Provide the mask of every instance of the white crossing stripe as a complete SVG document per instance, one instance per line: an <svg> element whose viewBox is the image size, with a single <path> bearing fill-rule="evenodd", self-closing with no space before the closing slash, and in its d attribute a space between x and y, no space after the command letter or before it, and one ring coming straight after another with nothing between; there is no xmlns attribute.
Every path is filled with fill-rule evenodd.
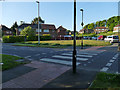
<svg viewBox="0 0 120 90"><path fill-rule="evenodd" d="M54 56L52 56L52 57L65 59L72 59L73 57L62 56L56 55ZM89 59L85 58L77 58L77 60L83 61L87 61Z"/></svg>
<svg viewBox="0 0 120 90"><path fill-rule="evenodd" d="M37 54L34 56L39 56L41 54Z"/></svg>
<svg viewBox="0 0 120 90"><path fill-rule="evenodd" d="M78 55L76 56L85 57L91 57L93 56L87 55ZM61 55L68 55L72 56L72 54L64 53Z"/></svg>
<svg viewBox="0 0 120 90"><path fill-rule="evenodd" d="M114 56L112 59L116 59Z"/></svg>
<svg viewBox="0 0 120 90"><path fill-rule="evenodd" d="M105 72L109 69L107 67L103 67L100 71Z"/></svg>
<svg viewBox="0 0 120 90"><path fill-rule="evenodd" d="M110 62L114 62L116 60L110 60Z"/></svg>
<svg viewBox="0 0 120 90"><path fill-rule="evenodd" d="M24 58L28 58L32 56L27 56Z"/></svg>
<svg viewBox="0 0 120 90"><path fill-rule="evenodd" d="M111 66L113 64L111 63L107 63L106 66Z"/></svg>
<svg viewBox="0 0 120 90"><path fill-rule="evenodd" d="M42 61L55 63L68 65L72 65L72 61L66 61L55 59L43 58L39 60L41 60ZM77 62L76 65L79 65L81 63Z"/></svg>

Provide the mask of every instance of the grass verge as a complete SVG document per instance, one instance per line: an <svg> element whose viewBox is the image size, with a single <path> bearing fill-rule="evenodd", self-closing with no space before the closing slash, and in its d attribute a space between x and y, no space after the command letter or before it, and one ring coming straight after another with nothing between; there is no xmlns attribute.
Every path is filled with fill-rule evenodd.
<svg viewBox="0 0 120 90"><path fill-rule="evenodd" d="M22 59L24 58L20 57L10 55L0 54L2 57L2 58L0 62L4 63L2 65L2 69L3 71L17 66L23 64L25 64L25 62L17 62L16 60Z"/></svg>
<svg viewBox="0 0 120 90"><path fill-rule="evenodd" d="M38 45L38 41L30 41L23 43L13 44L16 46L23 46L36 47L42 47L55 48L64 48L68 46L72 46L73 44L73 40L53 40L49 41L43 41L39 42L42 44ZM108 42L101 41L91 40L83 40L84 47L85 46L107 46L112 45ZM81 40L76 40L76 46L81 46Z"/></svg>
<svg viewBox="0 0 120 90"><path fill-rule="evenodd" d="M101 72L99 73L98 73L95 80L94 80L92 85L91 86L90 88L89 86L89 90L95 90L97 88L101 88L101 90L120 90L120 74L113 74Z"/></svg>

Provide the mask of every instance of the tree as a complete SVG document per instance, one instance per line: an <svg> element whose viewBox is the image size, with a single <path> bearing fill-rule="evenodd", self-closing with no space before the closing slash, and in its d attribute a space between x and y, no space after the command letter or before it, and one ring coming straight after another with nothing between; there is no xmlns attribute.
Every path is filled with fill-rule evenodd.
<svg viewBox="0 0 120 90"><path fill-rule="evenodd" d="M15 22L11 27L11 29L13 33L13 35L16 35L16 29L18 26L17 22Z"/></svg>
<svg viewBox="0 0 120 90"><path fill-rule="evenodd" d="M29 26L25 28L21 31L21 33L19 34L26 36L35 36L36 35L36 31Z"/></svg>
<svg viewBox="0 0 120 90"><path fill-rule="evenodd" d="M94 23L92 23L88 25L88 29L94 29Z"/></svg>
<svg viewBox="0 0 120 90"><path fill-rule="evenodd" d="M37 17L33 19L31 23L32 24L38 24L38 17ZM42 23L44 23L44 21L40 18L42 17L39 17L39 21Z"/></svg>

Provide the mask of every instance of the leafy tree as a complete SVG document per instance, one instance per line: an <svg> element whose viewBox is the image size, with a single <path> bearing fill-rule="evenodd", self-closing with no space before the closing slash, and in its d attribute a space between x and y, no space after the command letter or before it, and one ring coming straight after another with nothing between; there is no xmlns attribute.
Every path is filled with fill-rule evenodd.
<svg viewBox="0 0 120 90"><path fill-rule="evenodd" d="M25 28L21 31L21 33L19 34L26 36L35 36L36 35L36 31L29 26Z"/></svg>
<svg viewBox="0 0 120 90"><path fill-rule="evenodd" d="M92 23L88 25L88 29L94 29L94 23Z"/></svg>
<svg viewBox="0 0 120 90"><path fill-rule="evenodd" d="M32 24L38 24L38 17L37 17L33 19L31 23ZM42 17L39 17L39 21L42 23L44 23L44 21L40 18Z"/></svg>
<svg viewBox="0 0 120 90"><path fill-rule="evenodd" d="M12 25L11 29L13 33L13 35L16 35L16 29L18 26L17 22L16 22Z"/></svg>

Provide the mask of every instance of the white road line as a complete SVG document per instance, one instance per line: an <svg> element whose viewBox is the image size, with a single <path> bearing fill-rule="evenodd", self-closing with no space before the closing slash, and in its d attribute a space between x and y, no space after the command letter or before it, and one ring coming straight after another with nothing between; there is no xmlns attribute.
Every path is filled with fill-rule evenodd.
<svg viewBox="0 0 120 90"><path fill-rule="evenodd" d="M114 56L112 59L116 59Z"/></svg>
<svg viewBox="0 0 120 90"><path fill-rule="evenodd" d="M87 55L78 55L76 56L85 57L91 57L93 56ZM67 55L72 56L72 54L66 53L61 54L63 55Z"/></svg>
<svg viewBox="0 0 120 90"><path fill-rule="evenodd" d="M54 56L52 56L52 57L65 59L72 59L73 57L62 56L56 55ZM85 58L77 58L77 60L82 61L87 61L89 59Z"/></svg>
<svg viewBox="0 0 120 90"><path fill-rule="evenodd" d="M41 54L37 54L34 56L39 56Z"/></svg>
<svg viewBox="0 0 120 90"><path fill-rule="evenodd" d="M47 53L43 53L41 54L45 54Z"/></svg>
<svg viewBox="0 0 120 90"><path fill-rule="evenodd" d="M108 62L114 62L116 60L111 60Z"/></svg>
<svg viewBox="0 0 120 90"><path fill-rule="evenodd" d="M27 56L24 58L28 58L32 56Z"/></svg>
<svg viewBox="0 0 120 90"><path fill-rule="evenodd" d="M80 52L77 54L81 54L85 55L83 54L87 55L85 54L92 55L97 55L99 54L91 53ZM70 52L68 53L72 53L74 52Z"/></svg>
<svg viewBox="0 0 120 90"><path fill-rule="evenodd" d="M32 60L34 59L27 59L31 61Z"/></svg>
<svg viewBox="0 0 120 90"><path fill-rule="evenodd" d="M107 63L106 66L111 66L113 64L111 63Z"/></svg>
<svg viewBox="0 0 120 90"><path fill-rule="evenodd" d="M99 71L105 72L110 68L104 67Z"/></svg>
<svg viewBox="0 0 120 90"><path fill-rule="evenodd" d="M39 60L42 61L55 63L68 65L72 65L72 61L66 61L55 59L43 58ZM76 65L79 65L81 63L77 62Z"/></svg>

